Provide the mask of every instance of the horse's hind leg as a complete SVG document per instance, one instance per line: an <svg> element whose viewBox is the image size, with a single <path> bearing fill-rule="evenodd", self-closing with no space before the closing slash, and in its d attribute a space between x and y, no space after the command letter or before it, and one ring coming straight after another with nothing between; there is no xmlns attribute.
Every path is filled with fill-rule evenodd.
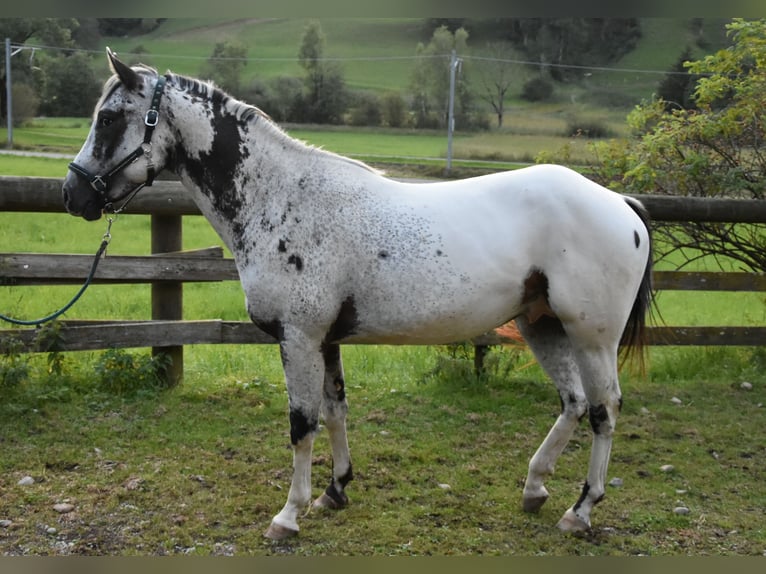
<svg viewBox="0 0 766 574"><path fill-rule="evenodd" d="M323 494L315 500L314 506L336 509L344 507L348 504L348 498L345 492L346 485L352 480L353 476L345 423L348 407L345 395L344 375L339 344L325 344L322 349L325 367L323 406L323 416L329 435L333 459L333 472L332 481Z"/></svg>
<svg viewBox="0 0 766 574"><path fill-rule="evenodd" d="M588 403L589 420L593 431L593 440L588 473L581 495L575 504L567 510L558 524L559 528L566 531L583 530L590 527L590 515L593 508L605 496L605 483L615 425L622 403L617 370L617 343L612 346L581 346L573 342L575 356L581 374L583 386Z"/></svg>
<svg viewBox="0 0 766 574"><path fill-rule="evenodd" d="M525 316L520 316L516 322L524 338L540 364L556 386L561 400L561 413L538 449L530 460L522 498L523 509L528 512L538 511L548 498L548 492L544 485L544 480L554 472L555 464L571 437L580 420L587 410L587 405L580 381L579 371L572 350L570 341L558 318L543 316L533 323L529 322Z"/></svg>

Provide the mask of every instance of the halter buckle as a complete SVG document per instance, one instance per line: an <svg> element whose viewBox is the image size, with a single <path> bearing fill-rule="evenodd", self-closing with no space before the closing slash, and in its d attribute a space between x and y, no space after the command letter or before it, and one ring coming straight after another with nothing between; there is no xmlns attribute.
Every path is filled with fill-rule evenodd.
<svg viewBox="0 0 766 574"><path fill-rule="evenodd" d="M159 116L158 110L151 109L147 111L145 118L145 125L149 127L154 127L158 124L158 120Z"/></svg>
<svg viewBox="0 0 766 574"><path fill-rule="evenodd" d="M103 179L101 175L96 175L91 178L90 183L91 187L95 190L100 193L104 193L108 189L108 185L107 180Z"/></svg>

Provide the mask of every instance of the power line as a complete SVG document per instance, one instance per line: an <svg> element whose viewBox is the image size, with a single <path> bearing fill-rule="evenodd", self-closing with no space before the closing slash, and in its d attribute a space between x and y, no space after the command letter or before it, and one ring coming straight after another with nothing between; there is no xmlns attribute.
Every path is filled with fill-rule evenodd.
<svg viewBox="0 0 766 574"><path fill-rule="evenodd" d="M517 59L495 58L482 56L460 55L462 59L480 62L490 62L537 67L547 67L561 69L621 73L692 76L702 74L673 70L662 70L585 65L553 63ZM223 57L201 56L139 52L121 52L120 55L137 57L146 56L169 59L182 60L215 61L238 61L258 63L280 62L287 63L297 63L301 61L299 57ZM393 56L367 56L329 57L317 58L317 62L370 62L440 60L449 61L451 54L435 54L431 55ZM88 49L26 44L12 44L12 48L92 54L101 54L102 50L92 50Z"/></svg>

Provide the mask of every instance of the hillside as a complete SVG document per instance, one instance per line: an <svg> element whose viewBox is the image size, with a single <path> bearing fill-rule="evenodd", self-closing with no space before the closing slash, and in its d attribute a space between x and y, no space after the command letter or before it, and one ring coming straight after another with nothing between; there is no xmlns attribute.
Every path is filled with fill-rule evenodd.
<svg viewBox="0 0 766 574"><path fill-rule="evenodd" d="M249 85L256 79L265 80L279 76L300 76L302 72L297 60L298 47L307 20L295 19L200 20L196 19L176 19L166 21L150 33L127 38L108 38L107 43L120 53L141 53L131 58L165 70L198 76L215 43L227 40L246 46L248 62L243 72L243 85ZM332 18L320 20L326 39L326 57L337 59L349 88L376 91L407 91L418 42L429 40L421 19L346 19ZM621 72L597 70L584 71L582 85L565 87L559 98L573 102L602 94L591 103L616 102L628 106L643 98L649 97L666 70L672 66L686 46L692 46L697 57L721 47L725 39L721 32L723 21L707 21L702 28L705 50L698 47L688 19L645 18L641 20L642 36L635 49L612 66ZM484 43L483 38L471 37L468 43L472 56L482 56ZM526 66L519 66L518 85L512 92L518 94L521 85L530 72Z"/></svg>

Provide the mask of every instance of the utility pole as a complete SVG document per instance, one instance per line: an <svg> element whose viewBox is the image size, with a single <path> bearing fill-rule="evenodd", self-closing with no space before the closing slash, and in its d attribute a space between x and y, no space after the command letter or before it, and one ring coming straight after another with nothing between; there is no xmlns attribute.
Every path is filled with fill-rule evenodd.
<svg viewBox="0 0 766 574"><path fill-rule="evenodd" d="M12 55L11 50L10 38L5 38L5 45L6 81L7 113L7 122L8 144L8 149L12 149L13 145L13 129L12 106L12 94L11 71L11 59Z"/></svg>
<svg viewBox="0 0 766 574"><path fill-rule="evenodd" d="M455 86L456 82L456 74L461 64L462 60L458 59L456 55L456 51L452 49L450 64L450 87L449 98L448 121L448 135L446 172L449 176L452 166L452 142L454 129L455 125L454 114Z"/></svg>

